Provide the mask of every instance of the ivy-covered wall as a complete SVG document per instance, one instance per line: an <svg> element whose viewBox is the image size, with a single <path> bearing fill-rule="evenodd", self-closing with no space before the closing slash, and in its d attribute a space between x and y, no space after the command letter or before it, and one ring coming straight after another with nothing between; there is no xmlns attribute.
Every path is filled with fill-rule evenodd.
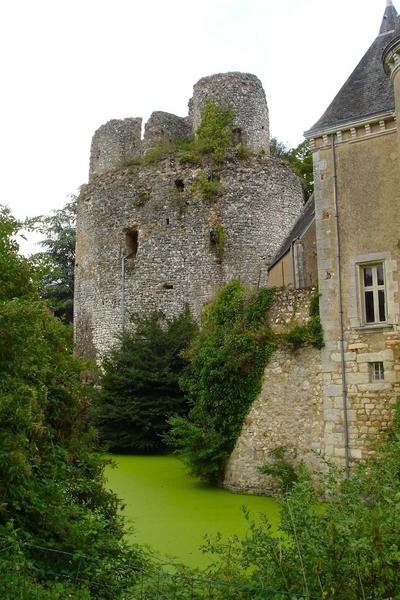
<svg viewBox="0 0 400 600"><path fill-rule="evenodd" d="M317 461L313 451L324 450L324 420L322 390L321 351L307 342L296 349L281 342L265 368L261 393L253 403L244 421L243 427L227 465L224 483L224 487L232 490L258 494L270 492L273 488L272 480L260 473L259 468L270 460L269 452L281 446L296 447L299 458L305 458L309 464ZM276 291L274 303L269 312L271 326L277 334L284 334L309 322L310 302L315 296L315 289Z"/></svg>

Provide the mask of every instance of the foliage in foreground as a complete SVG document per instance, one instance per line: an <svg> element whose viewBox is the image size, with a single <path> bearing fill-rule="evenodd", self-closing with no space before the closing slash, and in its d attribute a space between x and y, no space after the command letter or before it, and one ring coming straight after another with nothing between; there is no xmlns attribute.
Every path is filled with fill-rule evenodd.
<svg viewBox="0 0 400 600"><path fill-rule="evenodd" d="M104 577L113 577L112 562L119 560L142 561L142 554L138 548L127 549L122 539L124 531L122 520L118 513L119 503L115 495L106 490L103 474L105 463L97 451L96 433L87 427L86 408L90 395L90 389L85 383L82 374L85 365L73 357L70 330L52 315L45 302L39 300L38 283L40 276L26 258L20 257L14 237L21 225L4 209L0 210L0 427L0 537L17 536L20 540L69 551L89 553L99 561L96 569L104 573Z"/></svg>
<svg viewBox="0 0 400 600"><path fill-rule="evenodd" d="M124 450L144 452L160 451L164 446L161 436L169 430L168 419L173 415L185 415L189 408L177 381L187 361L184 352L194 334L196 327L187 306L180 315L168 321L162 322L158 313L136 318L136 329L121 336L106 358L103 364L104 372L93 416L94 421L100 432L102 439L114 450Z"/></svg>
<svg viewBox="0 0 400 600"><path fill-rule="evenodd" d="M355 600L370 598L385 600L400 598L400 410L398 406L392 428L384 434L376 455L363 463L354 465L350 478L346 480L342 470L330 465L327 473L321 475L318 487L303 464L294 478L290 492L283 491L278 498L281 510L279 533L274 530L267 517L254 521L247 514L249 533L244 540L235 539L228 547L220 541L209 542L207 550L220 558L219 566L213 572L214 576L221 577L230 573L246 582L259 582L271 587L298 592L302 590L306 598L313 596L333 598L337 600ZM286 473L281 471L284 489L288 490ZM321 505L321 497L326 499Z"/></svg>
<svg viewBox="0 0 400 600"><path fill-rule="evenodd" d="M268 309L273 300L274 292L271 288L254 291L247 290L237 281L233 281L220 291L215 301L204 310L201 332L194 340L190 350L190 363L181 378L181 385L188 397L191 407L188 417L174 417L170 419L172 428L167 437L170 445L175 446L192 474L214 483L222 479L226 462L233 448L242 426L244 418L251 404L261 389L261 377L269 357L275 348L274 337L268 324Z"/></svg>

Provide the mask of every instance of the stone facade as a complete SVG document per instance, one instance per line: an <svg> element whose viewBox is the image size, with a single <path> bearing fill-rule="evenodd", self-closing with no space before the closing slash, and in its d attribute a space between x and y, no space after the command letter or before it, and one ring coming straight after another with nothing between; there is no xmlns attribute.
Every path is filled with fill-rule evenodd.
<svg viewBox="0 0 400 600"><path fill-rule="evenodd" d="M399 275L400 253L399 240L400 222L399 199L400 179L399 132L395 117L399 107L389 80L384 73L382 55L386 56L385 69L397 80L393 51L400 43L392 40L400 21L390 1L387 6L379 35L322 117L308 133L313 150L316 225L321 319L324 329L325 347L322 353L322 370L324 385L324 442L327 455L348 466L351 459L364 458L372 451L371 443L391 419L394 405L400 394L400 312Z"/></svg>
<svg viewBox="0 0 400 600"><path fill-rule="evenodd" d="M334 166L331 146L324 143L322 138L316 140L314 154L317 238L321 318L324 328L325 348L322 353L322 368L324 380L325 445L326 453L343 463L347 451L350 458L365 458L371 450L371 441L390 420L394 403L400 394L399 269L400 252L398 245L400 222L398 210L393 210L393 202L400 188L400 176L397 147L397 134L392 119L387 119L385 133L378 131L365 137L364 125L355 143L345 138L336 148L337 213L334 200ZM387 317L386 322L369 324L365 321L361 272L363 265L383 263L385 271L385 298ZM342 285L344 370L341 357L338 274L340 268ZM381 381L374 381L372 371L373 363L382 363L384 373ZM341 256L339 267L337 256L336 214L338 217ZM348 431L348 441L346 450L346 420L343 392L343 383L346 391Z"/></svg>
<svg viewBox="0 0 400 600"><path fill-rule="evenodd" d="M226 74L206 78L195 85L190 118L185 119L164 113L153 113L146 126L144 141L138 140L139 119L126 119L119 128L118 122L111 122L96 132L92 145L91 178L81 195L78 205L75 292L75 325L77 352L81 355L100 358L126 323L129 327L129 314L159 310L168 317L177 315L187 302L195 315L199 316L203 306L212 299L219 288L233 279L239 279L243 284L255 287L266 283L268 261L275 253L302 210L302 191L298 178L289 167L263 153L245 158L234 158L234 153L217 169L221 192L211 200L206 200L196 184L201 176L215 177L215 165L205 158L202 165L181 165L175 154L171 153L156 165L123 167L123 152L127 149L125 159L157 143L168 143L189 135L188 125L195 117L210 88L210 97L229 103L230 98L243 132L253 148L264 149L268 141L268 122L258 120L258 131L255 121L262 117L267 120L265 95L257 78L246 74ZM222 251L216 245L214 233L217 227L224 229L225 237ZM125 135L126 125L134 135L130 143ZM226 83L219 95L215 96L219 85ZM245 98L249 106L249 117L245 112ZM107 144L107 131L112 134Z"/></svg>
<svg viewBox="0 0 400 600"><path fill-rule="evenodd" d="M262 390L250 410L243 425L242 431L227 465L224 486L233 491L261 494L272 492L274 484L270 479L260 473L259 468L270 460L269 452L280 446L286 445L297 449L299 456L312 465L318 461L317 453L324 450L324 417L322 391L323 387L321 368L321 351L311 347L305 347L295 351L280 348L274 353L264 372ZM308 321L309 301L315 290L305 289L303 290L286 290L277 294L275 301L270 310L270 320L272 328L279 334L293 322L304 324Z"/></svg>

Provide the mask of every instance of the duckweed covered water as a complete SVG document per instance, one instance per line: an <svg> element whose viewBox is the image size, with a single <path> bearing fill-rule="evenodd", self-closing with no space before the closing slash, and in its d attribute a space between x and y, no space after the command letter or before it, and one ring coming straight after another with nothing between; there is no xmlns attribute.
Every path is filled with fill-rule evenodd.
<svg viewBox="0 0 400 600"><path fill-rule="evenodd" d="M241 510L242 505L246 505L253 517L262 512L267 514L274 525L278 523L278 506L272 498L233 494L227 491L209 486L187 475L181 462L174 456L144 456L112 455L117 468L107 468L107 475L110 487L126 504L125 515L134 526L135 531L132 539L140 543L145 543L162 555L175 558L191 566L205 566L212 561L212 557L202 553L200 547L203 543L205 534L215 535L218 531L225 536L245 534L247 526Z"/></svg>

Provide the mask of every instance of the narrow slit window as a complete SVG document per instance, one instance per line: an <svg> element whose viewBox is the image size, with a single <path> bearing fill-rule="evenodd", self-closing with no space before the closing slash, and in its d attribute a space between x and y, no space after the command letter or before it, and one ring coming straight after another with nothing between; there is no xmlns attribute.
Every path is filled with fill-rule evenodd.
<svg viewBox="0 0 400 600"><path fill-rule="evenodd" d="M139 243L138 237L138 233L137 229L131 229L126 231L126 241L127 257L132 258L136 257L138 249Z"/></svg>
<svg viewBox="0 0 400 600"><path fill-rule="evenodd" d="M233 144L236 145L240 145L242 142L242 132L241 128L235 128L232 130L232 134Z"/></svg>
<svg viewBox="0 0 400 600"><path fill-rule="evenodd" d="M361 290L362 296L361 300L363 311L363 320L365 324L383 323L387 321L386 304L385 279L384 266L382 262L376 264L361 266Z"/></svg>

